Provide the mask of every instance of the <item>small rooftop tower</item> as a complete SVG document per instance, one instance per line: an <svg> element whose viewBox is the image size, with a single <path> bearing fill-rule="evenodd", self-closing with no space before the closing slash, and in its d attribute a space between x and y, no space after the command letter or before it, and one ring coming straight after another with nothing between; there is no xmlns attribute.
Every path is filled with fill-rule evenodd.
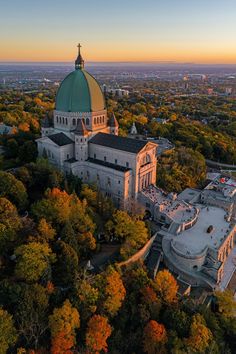
<svg viewBox="0 0 236 354"><path fill-rule="evenodd" d="M110 119L110 133L114 135L118 135L119 125L115 116L113 112L112 115Z"/></svg>
<svg viewBox="0 0 236 354"><path fill-rule="evenodd" d="M84 61L82 57L80 52L81 44L79 43L77 47L78 47L78 55L76 60L75 61L75 69L78 70L84 69Z"/></svg>
<svg viewBox="0 0 236 354"><path fill-rule="evenodd" d="M130 132L131 135L136 135L137 133L137 129L135 123L133 122Z"/></svg>

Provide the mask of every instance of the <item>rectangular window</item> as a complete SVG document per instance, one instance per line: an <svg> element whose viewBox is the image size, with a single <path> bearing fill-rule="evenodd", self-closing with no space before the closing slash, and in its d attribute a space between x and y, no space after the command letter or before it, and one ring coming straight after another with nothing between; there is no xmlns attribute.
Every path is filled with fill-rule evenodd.
<svg viewBox="0 0 236 354"><path fill-rule="evenodd" d="M129 162L126 162L126 167L129 167Z"/></svg>
<svg viewBox="0 0 236 354"><path fill-rule="evenodd" d="M117 159L115 159L115 164L117 164Z"/></svg>
<svg viewBox="0 0 236 354"><path fill-rule="evenodd" d="M94 159L96 159L96 154L94 154Z"/></svg>
<svg viewBox="0 0 236 354"><path fill-rule="evenodd" d="M104 156L104 160L106 163L106 156Z"/></svg>

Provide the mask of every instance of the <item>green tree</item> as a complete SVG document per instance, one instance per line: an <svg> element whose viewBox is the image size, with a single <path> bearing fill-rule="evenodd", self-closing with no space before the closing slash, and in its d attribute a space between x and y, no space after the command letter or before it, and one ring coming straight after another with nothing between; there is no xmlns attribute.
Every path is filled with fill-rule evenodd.
<svg viewBox="0 0 236 354"><path fill-rule="evenodd" d="M17 339L17 333L15 328L14 325L12 317L9 313L1 308L0 309L0 354L6 354L9 348L14 346L15 343Z"/></svg>
<svg viewBox="0 0 236 354"><path fill-rule="evenodd" d="M17 260L16 264L15 271L16 276L29 282L37 281L43 276L47 278L50 277L51 269L51 262L55 262L55 258L50 248L47 244L43 244L35 242L31 242L31 243L24 245L19 246L15 251L16 257L17 255Z"/></svg>
<svg viewBox="0 0 236 354"><path fill-rule="evenodd" d="M232 291L228 290L224 290L226 291L216 291L215 294L218 307L218 310L223 316L227 317L231 317L235 316L236 310L236 304Z"/></svg>
<svg viewBox="0 0 236 354"><path fill-rule="evenodd" d="M62 241L57 241L54 248L56 253L57 260L55 264L54 265L54 274L55 272L54 278L58 281L56 282L64 286L71 286L75 282L78 272L78 257L76 252L71 246L66 243Z"/></svg>
<svg viewBox="0 0 236 354"><path fill-rule="evenodd" d="M19 153L18 153L20 161L24 163L28 163L36 160L38 152L37 153L37 148L36 144L32 141L26 141L19 149Z"/></svg>
<svg viewBox="0 0 236 354"><path fill-rule="evenodd" d="M0 196L8 198L13 203L22 210L27 204L27 194L26 189L22 182L18 180L10 173L2 171L0 171Z"/></svg>
<svg viewBox="0 0 236 354"><path fill-rule="evenodd" d="M48 306L49 298L47 290L42 286L38 284L33 284L31 285L25 285L22 289L21 293L18 299L18 303L16 312L15 317L17 321L19 334L23 337L27 346L32 346L36 349L38 349L41 339L41 344L43 341L43 337L48 327Z"/></svg>

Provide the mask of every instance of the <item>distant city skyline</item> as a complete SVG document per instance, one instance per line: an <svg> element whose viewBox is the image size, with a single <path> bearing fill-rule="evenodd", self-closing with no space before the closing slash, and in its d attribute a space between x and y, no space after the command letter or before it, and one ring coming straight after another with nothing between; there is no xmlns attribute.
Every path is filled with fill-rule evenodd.
<svg viewBox="0 0 236 354"><path fill-rule="evenodd" d="M9 2L2 2L0 6L0 41L1 45L0 56L0 62L44 62L71 62L76 58L78 41L82 44L82 53L85 61L101 62L150 62L185 62L213 64L236 64L236 0L230 0L145 0L122 0L118 1L106 0L82 0L54 1L42 0L38 2L33 2L29 0L13 0Z"/></svg>

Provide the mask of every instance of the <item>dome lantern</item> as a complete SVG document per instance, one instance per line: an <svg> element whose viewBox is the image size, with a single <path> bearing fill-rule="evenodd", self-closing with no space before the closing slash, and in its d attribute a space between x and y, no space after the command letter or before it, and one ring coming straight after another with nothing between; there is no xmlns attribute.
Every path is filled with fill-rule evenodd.
<svg viewBox="0 0 236 354"><path fill-rule="evenodd" d="M76 70L80 70L84 68L84 61L82 57L80 52L80 48L82 47L80 43L79 43L77 47L78 47L78 55L76 60L75 61L75 68Z"/></svg>

